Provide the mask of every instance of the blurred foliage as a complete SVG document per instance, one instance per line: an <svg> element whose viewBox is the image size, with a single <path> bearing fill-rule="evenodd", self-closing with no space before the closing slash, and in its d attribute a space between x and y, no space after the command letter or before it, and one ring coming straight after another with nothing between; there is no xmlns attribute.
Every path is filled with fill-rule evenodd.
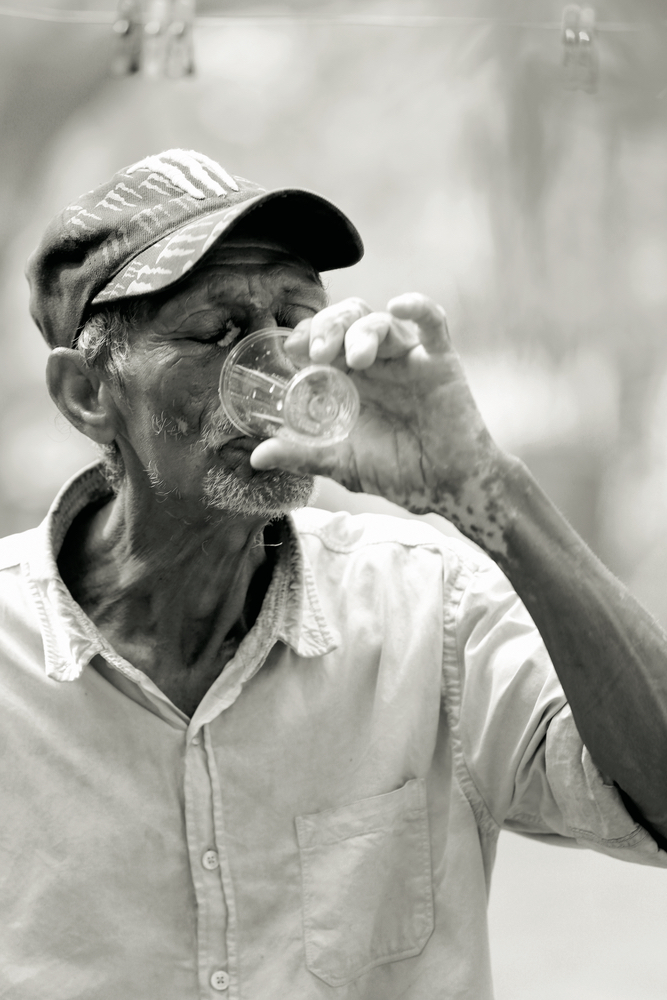
<svg viewBox="0 0 667 1000"><path fill-rule="evenodd" d="M148 152L171 146L201 148L231 169L268 185L291 184L318 189L349 211L367 241L367 257L355 269L328 275L331 296L359 294L378 307L398 291L417 287L445 304L482 410L500 443L521 455L594 548L667 621L665 494L667 450L663 444L667 388L664 328L667 317L667 180L665 176L667 85L665 8L658 0L609 0L595 5L599 24L625 22L632 30L598 32L599 84L595 95L564 87L560 32L561 4L539 0L414 0L409 3L296 0L273 10L296 14L293 21L232 22L195 31L196 77L180 81L109 77L111 33L108 27L0 19L0 117L11 142L2 143L0 179L0 306L5 364L0 371L0 526L8 532L36 522L63 476L92 454L55 416L41 384L45 352L27 316L23 263L48 218L78 193ZM297 14L442 14L489 19L467 25L453 21L429 28L300 23ZM262 12L262 5L199 0L198 13ZM88 0L90 10L108 10L112 0Z"/></svg>

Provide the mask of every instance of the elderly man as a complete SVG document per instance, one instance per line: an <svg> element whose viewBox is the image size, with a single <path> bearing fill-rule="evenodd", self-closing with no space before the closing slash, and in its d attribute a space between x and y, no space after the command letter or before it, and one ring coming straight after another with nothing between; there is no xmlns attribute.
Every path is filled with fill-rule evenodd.
<svg viewBox="0 0 667 1000"><path fill-rule="evenodd" d="M324 198L296 190L265 192L198 153L173 150L137 162L66 209L51 225L29 265L32 314L50 346L48 388L67 419L103 448L103 461L68 482L40 528L6 539L0 548L2 711L0 995L8 1000L191 1000L214 997L382 1000L491 997L485 910L497 835L502 826L540 838L577 842L615 856L656 865L667 864L667 644L661 631L595 559L541 493L523 466L497 449L481 421L448 338L443 310L421 295L401 295L378 313L356 299L328 306L318 272L356 263L363 249L353 225ZM360 391L361 418L347 441L327 447L245 437L223 417L217 390L221 366L233 343L253 331L274 325L294 328L287 347L294 358L344 366ZM307 507L315 472L397 502L410 511L442 513L491 556L411 520L327 513Z"/></svg>

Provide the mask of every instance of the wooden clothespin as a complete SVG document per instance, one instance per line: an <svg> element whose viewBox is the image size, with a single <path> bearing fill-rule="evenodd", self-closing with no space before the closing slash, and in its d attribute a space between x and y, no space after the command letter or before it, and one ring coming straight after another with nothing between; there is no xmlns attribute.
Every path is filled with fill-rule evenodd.
<svg viewBox="0 0 667 1000"><path fill-rule="evenodd" d="M143 29L142 69L145 76L155 79L163 77L165 73L168 36L168 31L171 20L171 0L148 0L148 8Z"/></svg>
<svg viewBox="0 0 667 1000"><path fill-rule="evenodd" d="M165 67L167 76L177 78L193 74L195 69L194 62L193 37L193 27L195 15L195 0L172 0L171 22L168 27L166 61Z"/></svg>
<svg viewBox="0 0 667 1000"><path fill-rule="evenodd" d="M592 94L597 91L599 64L597 47L595 35L595 10L591 7L584 7L581 12L578 43L580 67L580 89Z"/></svg>
<svg viewBox="0 0 667 1000"><path fill-rule="evenodd" d="M119 0L117 8L117 16L113 26L116 41L113 55L111 68L113 73L120 76L134 73L139 70L141 63L143 24L141 0Z"/></svg>
<svg viewBox="0 0 667 1000"><path fill-rule="evenodd" d="M599 66L595 35L595 10L591 7L582 8L577 5L571 4L564 8L562 19L562 35L564 82L568 89L581 90L595 94L597 87Z"/></svg>
<svg viewBox="0 0 667 1000"><path fill-rule="evenodd" d="M562 18L562 34L564 83L568 89L576 89L577 69L577 56L578 36L581 8L577 5L571 4L564 8Z"/></svg>

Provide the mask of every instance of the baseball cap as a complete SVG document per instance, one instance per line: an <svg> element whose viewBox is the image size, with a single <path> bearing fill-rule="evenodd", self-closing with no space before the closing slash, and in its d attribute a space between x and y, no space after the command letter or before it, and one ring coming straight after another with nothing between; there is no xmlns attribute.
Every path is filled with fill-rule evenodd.
<svg viewBox="0 0 667 1000"><path fill-rule="evenodd" d="M73 345L92 306L158 291L179 280L226 234L276 242L320 271L352 266L363 256L363 243L355 227L339 209L320 195L306 190L285 188L267 191L251 181L230 174L214 160L198 152L173 149L143 159L117 172L107 183L79 197L50 223L38 247L28 260L26 273L30 287L30 312L50 347Z"/></svg>

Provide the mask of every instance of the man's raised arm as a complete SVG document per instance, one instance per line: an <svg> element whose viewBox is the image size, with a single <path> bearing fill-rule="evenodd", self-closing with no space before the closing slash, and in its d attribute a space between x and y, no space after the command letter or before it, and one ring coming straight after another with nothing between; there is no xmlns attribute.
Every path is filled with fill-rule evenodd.
<svg viewBox="0 0 667 1000"><path fill-rule="evenodd" d="M252 463L257 468L275 467L330 476L350 490L380 495L415 513L437 513L447 518L498 563L527 607L544 640L562 684L582 738L599 768L616 783L659 839L667 838L667 636L654 620L599 561L538 486L523 463L499 449L490 436L470 392L458 357L450 344L443 309L422 295L409 294L392 299L385 312L373 312L359 299L349 299L298 325L289 346L296 358L348 367L359 391L363 407L357 427L346 442L325 448L306 447L277 437L263 443L253 452Z"/></svg>

